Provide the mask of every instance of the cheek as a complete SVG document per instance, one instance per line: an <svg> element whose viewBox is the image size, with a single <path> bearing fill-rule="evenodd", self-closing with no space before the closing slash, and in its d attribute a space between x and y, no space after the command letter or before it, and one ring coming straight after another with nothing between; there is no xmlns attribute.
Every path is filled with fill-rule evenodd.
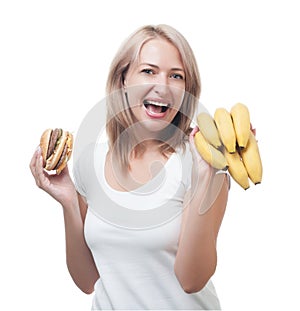
<svg viewBox="0 0 300 311"><path fill-rule="evenodd" d="M127 93L128 102L130 107L133 108L140 105L141 103L141 96L142 94L136 90L128 90Z"/></svg>
<svg viewBox="0 0 300 311"><path fill-rule="evenodd" d="M171 109L169 113L169 122L173 122L172 121L175 117L177 114L179 110L179 108L177 109L178 108L174 109Z"/></svg>
<svg viewBox="0 0 300 311"><path fill-rule="evenodd" d="M185 90L183 89L174 89L173 92L174 103L174 107L175 107L177 111L179 110L182 104L184 98L185 92Z"/></svg>
<svg viewBox="0 0 300 311"><path fill-rule="evenodd" d="M133 107L138 106L142 105L143 101L143 100L148 93L150 89L150 87L145 85L137 85L139 86L135 86L127 87L127 96L129 104L130 107L135 108Z"/></svg>

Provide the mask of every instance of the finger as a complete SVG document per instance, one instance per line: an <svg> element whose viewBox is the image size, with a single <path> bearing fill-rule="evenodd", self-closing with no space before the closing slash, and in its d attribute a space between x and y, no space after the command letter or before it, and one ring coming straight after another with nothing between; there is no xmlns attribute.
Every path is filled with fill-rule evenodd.
<svg viewBox="0 0 300 311"><path fill-rule="evenodd" d="M257 129L253 128L252 123L250 123L250 129L254 135L255 137L256 135L256 130Z"/></svg>
<svg viewBox="0 0 300 311"><path fill-rule="evenodd" d="M45 190L47 185L48 182L49 184L49 174L46 173L44 169L43 160L41 153L39 153L37 157L37 159L35 167L35 174L36 182L37 186Z"/></svg>
<svg viewBox="0 0 300 311"><path fill-rule="evenodd" d="M195 135L199 130L198 126L195 126L191 132L189 138L192 139L193 139Z"/></svg>
<svg viewBox="0 0 300 311"><path fill-rule="evenodd" d="M204 164L204 166L208 165L206 161L204 160L196 147L194 140L194 136L199 130L199 128L197 127L195 128L194 128L189 137L189 142L190 150L192 155L193 161L197 162L199 166L200 163L201 168Z"/></svg>
<svg viewBox="0 0 300 311"><path fill-rule="evenodd" d="M31 172L34 177L35 175L35 171L37 159L39 155L40 151L39 148L40 150L39 145L38 147L35 151L31 159L29 167L30 167Z"/></svg>
<svg viewBox="0 0 300 311"><path fill-rule="evenodd" d="M195 126L189 136L189 141L190 145L193 150L194 152L196 148L194 142L194 137L195 135L199 130L198 126Z"/></svg>

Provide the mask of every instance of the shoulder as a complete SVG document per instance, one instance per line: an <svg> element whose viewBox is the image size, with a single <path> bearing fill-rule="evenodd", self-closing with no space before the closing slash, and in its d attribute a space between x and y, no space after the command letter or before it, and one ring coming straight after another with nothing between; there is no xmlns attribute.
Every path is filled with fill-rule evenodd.
<svg viewBox="0 0 300 311"><path fill-rule="evenodd" d="M98 161L104 158L106 153L107 148L107 144L100 142L102 143L91 143L77 149L76 150L76 146L74 150L73 165L73 176L76 187L79 193L86 196L88 191L89 187L96 178L91 178L96 175L96 170L95 165L98 164Z"/></svg>

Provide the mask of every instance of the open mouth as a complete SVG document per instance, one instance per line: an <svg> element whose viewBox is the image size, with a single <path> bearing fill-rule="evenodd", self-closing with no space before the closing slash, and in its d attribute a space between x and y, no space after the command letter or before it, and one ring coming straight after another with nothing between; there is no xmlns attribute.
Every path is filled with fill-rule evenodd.
<svg viewBox="0 0 300 311"><path fill-rule="evenodd" d="M158 102L154 101L150 101L144 100L143 102L144 106L148 112L152 115L159 114L163 114L169 109L170 105L166 103Z"/></svg>

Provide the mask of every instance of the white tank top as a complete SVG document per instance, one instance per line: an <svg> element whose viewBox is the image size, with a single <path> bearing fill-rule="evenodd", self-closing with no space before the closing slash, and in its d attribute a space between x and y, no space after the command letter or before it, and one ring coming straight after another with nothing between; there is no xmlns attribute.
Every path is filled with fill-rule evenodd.
<svg viewBox="0 0 300 311"><path fill-rule="evenodd" d="M174 273L174 265L178 244L184 195L190 186L192 162L190 151L188 145L185 154L182 150L174 153L157 176L143 186L131 192L122 192L112 189L105 180L104 171L105 158L109 147L105 142L88 148L74 165L74 178L76 187L80 194L86 197L88 204L88 209L85 224L85 238L92 253L100 275L95 287L92 310L155 310L159 309L172 310L220 310L220 305L214 287L210 280L200 292L189 294L184 292Z"/></svg>

